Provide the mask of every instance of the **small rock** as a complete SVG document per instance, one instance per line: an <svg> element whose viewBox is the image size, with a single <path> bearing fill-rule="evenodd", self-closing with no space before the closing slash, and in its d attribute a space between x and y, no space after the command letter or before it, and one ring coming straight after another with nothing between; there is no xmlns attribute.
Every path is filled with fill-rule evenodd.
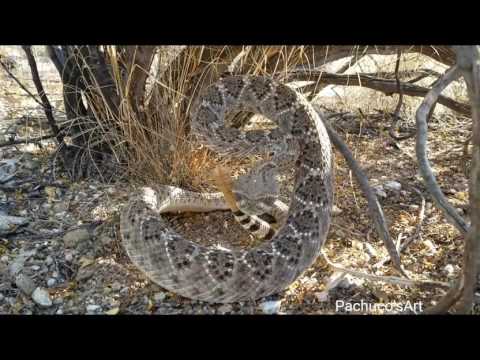
<svg viewBox="0 0 480 360"><path fill-rule="evenodd" d="M92 304L91 305L87 305L86 309L87 311L88 312L93 313L91 312L95 312L101 309L101 306L100 305Z"/></svg>
<svg viewBox="0 0 480 360"><path fill-rule="evenodd" d="M377 257L377 252L373 246L370 243L364 242L363 245L365 249L365 250L369 255L373 257Z"/></svg>
<svg viewBox="0 0 480 360"><path fill-rule="evenodd" d="M68 209L68 204L64 202L58 202L60 203L55 203L52 208L54 212L59 213L56 215L64 214L64 216Z"/></svg>
<svg viewBox="0 0 480 360"><path fill-rule="evenodd" d="M4 295L0 293L0 301L1 303L4 299Z"/></svg>
<svg viewBox="0 0 480 360"><path fill-rule="evenodd" d="M447 264L444 268L444 270L448 277L454 277L455 269L455 267L451 264Z"/></svg>
<svg viewBox="0 0 480 360"><path fill-rule="evenodd" d="M383 184L383 186L384 188L391 191L400 191L402 187L402 186L399 182L395 181L388 181Z"/></svg>
<svg viewBox="0 0 480 360"><path fill-rule="evenodd" d="M37 271L40 270L40 266L36 265L34 265L30 267L33 271Z"/></svg>
<svg viewBox="0 0 480 360"><path fill-rule="evenodd" d="M5 255L1 257L0 260L2 262L7 263L9 259L10 258L6 255Z"/></svg>
<svg viewBox="0 0 480 360"><path fill-rule="evenodd" d="M351 240L352 246L355 249L361 251L363 251L363 243L357 240Z"/></svg>
<svg viewBox="0 0 480 360"><path fill-rule="evenodd" d="M5 235L10 233L16 230L17 227L23 225L27 224L29 221L27 218L15 216L11 216L0 213L0 233L1 235Z"/></svg>
<svg viewBox="0 0 480 360"><path fill-rule="evenodd" d="M28 215L28 211L27 209L23 209L18 212L20 216L25 217Z"/></svg>
<svg viewBox="0 0 480 360"><path fill-rule="evenodd" d="M115 291L119 291L121 288L121 284L118 282L114 282L111 287L112 290Z"/></svg>
<svg viewBox="0 0 480 360"><path fill-rule="evenodd" d="M56 279L52 278L49 278L47 281L47 286L49 287L53 287L56 283Z"/></svg>
<svg viewBox="0 0 480 360"><path fill-rule="evenodd" d="M36 252L36 250L33 250L29 251L21 251L12 263L10 264L9 269L10 275L13 277L19 273L23 268L26 260L30 257L34 255Z"/></svg>
<svg viewBox="0 0 480 360"><path fill-rule="evenodd" d="M29 170L33 170L39 167L40 167L40 162L37 160L29 160L31 159L24 161L24 167Z"/></svg>
<svg viewBox="0 0 480 360"><path fill-rule="evenodd" d="M63 300L64 302L63 298L59 297L58 297L54 299L53 302L54 305L58 305L63 304Z"/></svg>
<svg viewBox="0 0 480 360"><path fill-rule="evenodd" d="M228 304L223 304L225 305L220 306L218 309L219 312L223 314L227 313L232 311L232 306Z"/></svg>
<svg viewBox="0 0 480 360"><path fill-rule="evenodd" d="M48 255L45 260L46 265L48 265L48 266L52 264L54 261L52 257L53 256Z"/></svg>
<svg viewBox="0 0 480 360"><path fill-rule="evenodd" d="M94 267L90 266L88 266L86 267L80 268L76 276L76 281L80 282L85 281L92 277L95 273L97 271Z"/></svg>
<svg viewBox="0 0 480 360"><path fill-rule="evenodd" d="M277 301L266 301L261 303L260 306L261 309L264 314L277 314L279 311L281 305L281 301L279 300L275 300Z"/></svg>
<svg viewBox="0 0 480 360"><path fill-rule="evenodd" d="M34 291L36 287L35 283L29 276L22 273L20 273L20 274L16 276L15 281L16 286L23 292L27 295L30 296Z"/></svg>
<svg viewBox="0 0 480 360"><path fill-rule="evenodd" d="M59 277L59 273L57 271L53 271L52 276L52 277L57 279Z"/></svg>
<svg viewBox="0 0 480 360"><path fill-rule="evenodd" d="M346 275L340 282L338 285L339 288L342 288L347 289L351 287L359 287L364 284L364 279L360 279L353 277L349 275Z"/></svg>
<svg viewBox="0 0 480 360"><path fill-rule="evenodd" d="M91 238L90 234L87 229L83 228L81 228L69 232L65 234L63 238L65 246L65 247L70 248L76 247L79 243L87 241Z"/></svg>
<svg viewBox="0 0 480 360"><path fill-rule="evenodd" d="M112 244L113 239L112 237L104 235L103 234L100 238L100 240L101 244L105 245L105 246L110 244L111 242Z"/></svg>
<svg viewBox="0 0 480 360"><path fill-rule="evenodd" d="M321 291L323 292L318 292L314 293L315 298L316 296L317 301L322 302L327 302L329 298L329 292L327 291Z"/></svg>
<svg viewBox="0 0 480 360"><path fill-rule="evenodd" d="M163 292L159 292L154 294L154 298L155 302L161 302L166 298L166 294Z"/></svg>
<svg viewBox="0 0 480 360"><path fill-rule="evenodd" d="M343 210L339 208L335 205L333 205L332 210L332 214L333 216L337 216L341 214L343 211Z"/></svg>
<svg viewBox="0 0 480 360"><path fill-rule="evenodd" d="M435 245L431 240L428 239L423 242L423 244L428 248L429 254L429 255L433 255L437 253L437 249Z"/></svg>
<svg viewBox="0 0 480 360"><path fill-rule="evenodd" d="M124 295L128 293L129 289L128 287L125 287L121 289L120 292L121 295Z"/></svg>
<svg viewBox="0 0 480 360"><path fill-rule="evenodd" d="M32 298L34 302L41 306L47 307L52 306L52 301L48 292L44 289L38 286L32 294Z"/></svg>
<svg viewBox="0 0 480 360"><path fill-rule="evenodd" d="M73 258L73 254L70 252L69 252L65 254L65 261L68 262L72 262Z"/></svg>
<svg viewBox="0 0 480 360"><path fill-rule="evenodd" d="M56 312L55 314L58 315L63 315L63 313L64 313L62 308L59 308Z"/></svg>
<svg viewBox="0 0 480 360"><path fill-rule="evenodd" d="M316 286L318 285L318 281L317 279L312 277L308 277L301 280L302 284L307 288L311 288Z"/></svg>
<svg viewBox="0 0 480 360"><path fill-rule="evenodd" d="M385 198L388 196L381 185L376 185L378 186L373 187L373 190L376 195L380 197Z"/></svg>

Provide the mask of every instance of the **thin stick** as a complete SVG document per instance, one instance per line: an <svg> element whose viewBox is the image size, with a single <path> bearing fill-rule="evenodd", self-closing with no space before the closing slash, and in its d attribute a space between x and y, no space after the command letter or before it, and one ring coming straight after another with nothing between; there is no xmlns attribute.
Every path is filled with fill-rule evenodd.
<svg viewBox="0 0 480 360"><path fill-rule="evenodd" d="M53 116L52 107L44 90L38 72L37 65L30 46L22 46L23 49L27 57L30 67L34 84L35 84L37 91L42 103L46 117L53 134L57 140L58 144L62 144L63 142L64 135L62 135L59 129Z"/></svg>
<svg viewBox="0 0 480 360"><path fill-rule="evenodd" d="M419 211L417 223L414 233L403 242L397 251L401 254L418 236L420 232L425 216L425 208L426 202L424 197L419 190L411 186L411 187L421 198L421 207ZM374 265L374 268L378 268L390 261L390 256L388 256L382 260Z"/></svg>
<svg viewBox="0 0 480 360"><path fill-rule="evenodd" d="M399 95L398 101L393 115L393 120L391 125L388 131L389 135L395 140L399 141L408 139L415 136L415 132L401 136L396 135L395 133L398 122L401 120L400 112L403 104L403 88L398 76L400 62L401 58L401 52L402 51L398 50L395 71L395 78L397 87L397 91Z"/></svg>
<svg viewBox="0 0 480 360"><path fill-rule="evenodd" d="M18 79L8 68L8 66L3 63L4 62L0 60L0 65L7 73L20 87L23 90L36 102L43 107L44 105L41 101L37 99L37 97L24 86Z"/></svg>
<svg viewBox="0 0 480 360"><path fill-rule="evenodd" d="M427 122L427 117L432 107L437 101L441 93L449 84L460 76L460 71L456 65L449 69L427 94L416 113L417 132L416 143L416 154L420 172L424 180L427 189L432 196L436 204L442 211L448 220L463 234L467 233L468 226L465 221L456 211L454 207L450 204L438 185L427 157L427 133L428 129Z"/></svg>
<svg viewBox="0 0 480 360"><path fill-rule="evenodd" d="M369 184L367 176L354 158L348 147L327 121L323 121L331 140L334 145L341 153L344 157L348 165L356 179L363 193L367 200L369 212L376 229L386 248L393 262L393 266L400 273L405 276L407 276L402 268L400 258L393 241L391 238L382 208L375 194Z"/></svg>
<svg viewBox="0 0 480 360"><path fill-rule="evenodd" d="M431 280L411 280L407 278L398 277L392 276L382 276L364 273L356 270L346 268L331 261L328 258L323 252L322 254L326 261L334 270L352 275L353 276L363 278L374 281L379 281L398 285L403 286L426 286L430 287L433 286L435 287L450 288L450 284L443 282Z"/></svg>

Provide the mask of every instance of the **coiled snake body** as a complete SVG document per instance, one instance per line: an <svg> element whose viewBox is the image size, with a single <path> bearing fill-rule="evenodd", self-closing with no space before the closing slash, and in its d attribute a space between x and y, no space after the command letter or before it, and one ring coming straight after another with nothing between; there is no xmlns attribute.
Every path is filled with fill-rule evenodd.
<svg viewBox="0 0 480 360"><path fill-rule="evenodd" d="M273 165L293 149L298 152L295 156L295 179L294 190L284 224L271 239L250 250L230 250L222 248L205 247L185 239L169 227L160 214L172 210L206 211L210 208L228 208L218 195L204 196L171 187L145 188L131 199L121 214L120 227L123 245L134 264L144 272L152 281L173 292L188 298L209 302L224 303L257 299L281 291L287 287L315 261L326 238L330 222L333 197L331 144L324 126L319 116L304 97L292 89L269 78L250 76L227 76L207 89L198 102L192 116L192 128L204 143L222 153L237 156L255 151L271 152ZM226 127L224 119L227 112L239 110L252 111L263 115L276 123L279 127L271 133L244 132Z"/></svg>

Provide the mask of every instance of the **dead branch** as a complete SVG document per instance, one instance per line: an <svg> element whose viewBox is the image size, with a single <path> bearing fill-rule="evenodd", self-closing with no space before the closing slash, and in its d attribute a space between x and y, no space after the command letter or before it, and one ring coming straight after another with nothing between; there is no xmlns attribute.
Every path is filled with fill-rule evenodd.
<svg viewBox="0 0 480 360"><path fill-rule="evenodd" d="M442 314L447 313L450 308L457 302L460 297L461 293L461 289L463 288L463 277L459 278L450 289L439 302L435 305L429 308L425 309L424 314Z"/></svg>
<svg viewBox="0 0 480 360"><path fill-rule="evenodd" d="M329 84L348 86L361 86L382 92L388 95L398 93L397 84L395 80L389 80L371 77L361 73L349 75L343 75L324 72L316 70L305 71L298 71L296 70L289 73L289 81L297 80L308 81L313 81L313 84L306 85L301 89L305 92L312 91L318 82ZM469 117L471 116L471 110L469 105L458 102L441 94L438 98L438 103L452 110ZM419 97L424 97L429 91L429 89L413 84L402 82L401 86L404 95Z"/></svg>
<svg viewBox="0 0 480 360"><path fill-rule="evenodd" d="M427 157L427 117L432 107L438 99L441 92L454 80L460 76L460 71L456 65L449 69L428 93L417 111L416 116L417 133L416 142L416 150L420 173L424 179L427 189L432 196L436 204L442 211L446 217L462 234L466 233L468 227L464 219L460 216L452 205L448 201L442 192L436 180Z"/></svg>
<svg viewBox="0 0 480 360"><path fill-rule="evenodd" d="M57 141L60 146L63 142L64 135L60 131L53 116L52 107L45 92L39 76L39 75L35 59L31 50L31 46L22 46L27 58L31 71L32 75L32 79L34 83L42 103L43 108L49 125L53 134Z"/></svg>
<svg viewBox="0 0 480 360"><path fill-rule="evenodd" d="M457 63L461 74L466 81L469 99L472 109L472 118L473 122L472 141L473 146L472 155L472 163L470 171L469 192L471 225L465 238L463 273L463 287L460 298L455 306L456 312L466 314L471 312L473 305L474 295L480 271L480 46L455 46L454 48L457 55Z"/></svg>
<svg viewBox="0 0 480 360"><path fill-rule="evenodd" d="M33 93L29 91L27 87L23 85L20 81L10 70L6 64L1 60L0 61L0 66L2 66L2 67L9 76L11 78L19 85L21 89L25 91L31 98L41 106L43 107L44 105L41 101L37 99L37 98Z"/></svg>
<svg viewBox="0 0 480 360"><path fill-rule="evenodd" d="M418 53L429 57L446 65L450 66L454 64L456 59L455 53L449 46L442 46L418 45L414 46L404 45L376 45L372 46L336 45L334 46L314 46L306 47L305 52L313 68L350 56L354 53L365 55L395 55L399 49L404 53Z"/></svg>
<svg viewBox="0 0 480 360"><path fill-rule="evenodd" d="M364 195L367 199L369 212L375 227L387 250L393 262L393 265L395 269L405 276L406 275L401 266L400 258L392 239L391 239L385 217L381 206L376 196L368 182L368 178L355 159L348 147L330 125L327 121L323 121L331 140L334 145L344 157L348 165L355 177Z"/></svg>

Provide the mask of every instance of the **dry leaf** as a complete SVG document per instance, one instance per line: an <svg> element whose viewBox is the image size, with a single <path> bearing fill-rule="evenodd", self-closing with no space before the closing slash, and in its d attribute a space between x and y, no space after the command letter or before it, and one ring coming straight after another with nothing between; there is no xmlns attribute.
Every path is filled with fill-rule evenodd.
<svg viewBox="0 0 480 360"><path fill-rule="evenodd" d="M113 308L105 312L105 314L110 315L116 315L118 314L120 309L118 308L120 307L117 307Z"/></svg>
<svg viewBox="0 0 480 360"><path fill-rule="evenodd" d="M44 189L47 196L47 198L48 202L52 202L55 199L56 195L56 188L54 187L48 186Z"/></svg>
<svg viewBox="0 0 480 360"><path fill-rule="evenodd" d="M85 257L81 257L79 261L80 265L80 268L83 268L90 265L94 263L94 260L90 258Z"/></svg>

